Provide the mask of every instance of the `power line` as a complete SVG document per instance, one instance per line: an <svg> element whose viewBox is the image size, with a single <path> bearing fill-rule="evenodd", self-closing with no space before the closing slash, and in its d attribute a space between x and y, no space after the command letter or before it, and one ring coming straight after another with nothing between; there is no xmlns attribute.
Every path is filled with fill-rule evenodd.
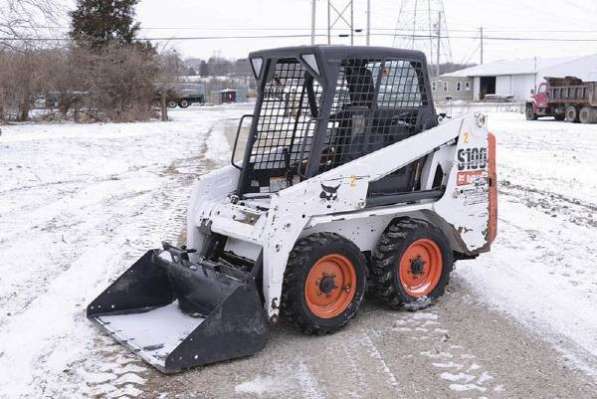
<svg viewBox="0 0 597 399"><path fill-rule="evenodd" d="M218 40L241 39L273 39L296 38L310 38L312 34L281 34L279 35L233 35L211 36L154 36L140 37L135 40L140 41L178 41L201 40ZM508 41L531 42L583 42L592 43L597 42L597 38L557 38L535 37L519 37L497 36L484 36L484 41ZM70 37L32 37L0 38L0 41L49 41L58 42L71 40ZM415 35L388 33L378 33L372 32L371 36L388 37L400 37L422 39L437 39L438 35L427 35L419 34ZM450 39L458 39L479 40L479 35L474 35L469 36L461 35L450 35ZM327 34L316 34L317 37L327 37ZM440 39L448 38L448 35L441 35Z"/></svg>
<svg viewBox="0 0 597 399"><path fill-rule="evenodd" d="M141 26L141 30L145 31L152 30L179 30L216 31L310 31L312 28L298 27L247 27L243 26L235 27L206 27L178 26L166 27L168 26L150 27ZM593 30L579 29L575 30L565 29L560 30L548 29L525 29L503 28L484 28L484 32L517 33L584 33L597 35L597 30ZM36 26L37 29L62 30L68 30L72 27L64 26ZM458 32L467 33L478 32L478 28L462 29L456 29L450 28L450 32ZM388 28L371 28L375 31L411 31L406 29ZM417 29L421 32L436 32L436 29ZM30 29L30 26L23 26L15 25L14 28ZM327 31L327 28L316 27L316 31ZM332 29L340 31L344 29Z"/></svg>

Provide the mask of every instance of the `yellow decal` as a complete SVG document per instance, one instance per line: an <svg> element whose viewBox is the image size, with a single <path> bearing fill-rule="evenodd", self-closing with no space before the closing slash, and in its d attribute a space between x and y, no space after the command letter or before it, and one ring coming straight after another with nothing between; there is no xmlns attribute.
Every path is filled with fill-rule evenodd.
<svg viewBox="0 0 597 399"><path fill-rule="evenodd" d="M350 186L352 187L356 187L357 177L355 176L351 176L351 181Z"/></svg>
<svg viewBox="0 0 597 399"><path fill-rule="evenodd" d="M464 144L468 144L470 141L470 134L469 132L465 132L464 135L464 139L463 137Z"/></svg>

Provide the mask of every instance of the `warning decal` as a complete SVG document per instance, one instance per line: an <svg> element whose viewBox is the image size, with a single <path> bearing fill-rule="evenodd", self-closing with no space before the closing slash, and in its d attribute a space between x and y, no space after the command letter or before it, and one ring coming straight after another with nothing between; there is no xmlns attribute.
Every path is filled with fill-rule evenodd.
<svg viewBox="0 0 597 399"><path fill-rule="evenodd" d="M457 185L460 186L466 185L473 184L478 182L481 177L482 179L484 175L484 171L480 170L476 170L478 171L466 171L458 172L457 175Z"/></svg>

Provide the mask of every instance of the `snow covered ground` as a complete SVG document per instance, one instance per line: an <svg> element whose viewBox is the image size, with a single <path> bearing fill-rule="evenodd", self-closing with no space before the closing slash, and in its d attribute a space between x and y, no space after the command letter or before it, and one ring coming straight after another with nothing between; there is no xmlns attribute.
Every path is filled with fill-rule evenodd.
<svg viewBox="0 0 597 399"><path fill-rule="evenodd" d="M519 114L489 114L489 128L496 133L498 144L498 165L500 198L498 239L491 253L473 262L462 262L457 271L458 275L467 281L480 296L540 333L590 374L597 375L597 137L597 126L563 123L550 120L524 122Z"/></svg>
<svg viewBox="0 0 597 399"><path fill-rule="evenodd" d="M86 304L147 249L158 247L161 240L176 241L183 227L189 187L197 175L223 162L228 153L228 144L216 124L224 118L236 117L246 111L243 107L193 108L187 112L172 112L174 122L161 123L70 125L27 125L3 127L0 139L0 364L0 397L77 397L81 395L135 394L145 368L136 365L136 359L120 350L110 354L112 346L86 319L84 313Z"/></svg>
<svg viewBox="0 0 597 399"><path fill-rule="evenodd" d="M173 111L174 122L162 123L71 125L26 125L2 127L0 150L0 398L146 397L144 391L161 387L155 373L85 320L85 305L148 248L157 247L162 239L176 241L182 228L188 191L196 176L227 161L229 148L221 128L223 119L237 118L249 110L245 105ZM459 263L454 277L456 290L469 290L474 298L520 322L529 331L556 347L573 364L595 377L597 366L597 153L597 126L574 125L549 121L526 122L519 113L489 114L489 125L497 137L500 186L499 235L492 252L473 261ZM405 373L403 362L415 362L420 351L422 364L448 364L446 359L434 360L437 354L421 349L417 354L405 353L405 359L383 359L387 352L376 348L395 347L392 339L427 327L438 318L452 320L449 334L459 345L476 347L478 357L484 346L467 342L469 332L456 330L465 316L448 314L448 306L443 305L430 316L402 315L399 324L391 312L371 308L345 332L322 340L309 341L286 331L274 337L264 354L242 363L226 364L245 376L245 382L232 387L234 395L284 395L274 389L277 377L258 373L286 350L297 371L289 385L314 397L326 397L320 373L326 372L308 348L325 355L329 349L326 342L353 336L362 337L352 345L338 346L349 356L366 358L367 370L380 376L362 379L361 384L388 378L388 392L409 392L401 373ZM469 385L492 386L485 396L498 395L507 376L499 374L511 365L492 365L493 383L483 378L485 371L473 383L439 367L438 380L456 394L470 395ZM219 365L204 370L212 385L217 377L230 378ZM445 323L434 328L447 336ZM257 371L253 375L247 367L252 360ZM338 371L348 366L338 358ZM188 378L203 378L205 374L189 374ZM446 397L436 391L432 397Z"/></svg>

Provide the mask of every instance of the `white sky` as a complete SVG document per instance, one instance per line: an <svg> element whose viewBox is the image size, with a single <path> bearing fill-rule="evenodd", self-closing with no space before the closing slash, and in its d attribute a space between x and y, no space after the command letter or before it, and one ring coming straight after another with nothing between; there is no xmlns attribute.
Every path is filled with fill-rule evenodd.
<svg viewBox="0 0 597 399"><path fill-rule="evenodd" d="M487 36L527 37L585 39L597 39L597 0L444 0L447 22L452 34L451 44L454 62L479 61L479 40L454 38L457 36L477 36L475 32L462 32L484 26ZM137 8L137 16L144 29L141 36L150 37L245 35L253 35L310 33L310 0L142 0ZM485 45L485 62L501 59L572 56L597 53L597 42L511 42L486 40ZM186 57L205 58L217 53L227 57L242 58L251 50L290 45L309 44L310 38L285 38L281 39L248 39L169 41L167 45L175 48ZM372 29L387 29L382 33L391 33L395 27L401 0L372 0ZM318 0L318 32L324 35L327 18L325 0ZM355 18L360 28L365 28L365 0L355 0ZM374 36L371 42L375 45L392 45L393 37ZM555 33L544 32L550 30L577 31L581 32ZM348 39L337 38L333 41L340 44ZM325 43L327 38L321 37L318 42ZM364 45L364 37L356 41ZM346 0L334 0L339 4Z"/></svg>

